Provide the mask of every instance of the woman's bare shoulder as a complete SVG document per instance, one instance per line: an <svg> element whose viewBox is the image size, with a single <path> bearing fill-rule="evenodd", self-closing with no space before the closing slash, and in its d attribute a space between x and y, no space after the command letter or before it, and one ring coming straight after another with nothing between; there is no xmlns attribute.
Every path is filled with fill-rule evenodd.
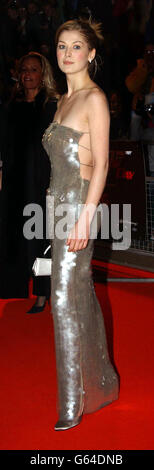
<svg viewBox="0 0 154 470"><path fill-rule="evenodd" d="M103 90L98 87L96 87L89 90L89 93L88 93L85 105L86 109L86 113L89 120L89 115L92 115L94 119L105 116L108 120L109 118L109 107L107 98Z"/></svg>
<svg viewBox="0 0 154 470"><path fill-rule="evenodd" d="M107 106L108 108L108 103L107 98L104 92L99 86L94 86L96 87L91 88L88 93L87 96L88 104L92 103L98 105L100 104L101 105L103 104Z"/></svg>

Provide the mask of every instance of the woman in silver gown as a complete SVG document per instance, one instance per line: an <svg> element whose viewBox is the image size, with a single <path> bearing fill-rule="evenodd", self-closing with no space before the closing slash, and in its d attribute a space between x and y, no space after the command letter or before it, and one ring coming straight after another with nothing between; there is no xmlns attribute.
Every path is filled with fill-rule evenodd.
<svg viewBox="0 0 154 470"><path fill-rule="evenodd" d="M57 31L57 57L59 67L66 75L68 90L60 99L53 123L47 129L43 137L43 144L50 158L52 170L51 194L54 198L54 233L52 263L52 278L51 295L54 324L59 401L59 419L55 426L55 430L63 430L68 429L80 423L83 413L91 413L110 403L118 398L118 377L109 359L103 315L96 297L92 281L90 268L93 249L93 240L90 235L98 203L105 185L108 167L109 115L108 107L105 95L90 78L89 67L95 65L95 58L97 42L102 38L99 24L80 19L66 22ZM65 222L67 222L67 236L65 230Z"/></svg>

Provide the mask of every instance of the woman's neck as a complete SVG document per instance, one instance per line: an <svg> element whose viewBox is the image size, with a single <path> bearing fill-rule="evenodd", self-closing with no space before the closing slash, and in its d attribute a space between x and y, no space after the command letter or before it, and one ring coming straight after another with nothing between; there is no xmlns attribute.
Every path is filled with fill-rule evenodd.
<svg viewBox="0 0 154 470"><path fill-rule="evenodd" d="M39 91L38 89L32 89L30 90L25 90L25 98L26 102L33 102Z"/></svg>
<svg viewBox="0 0 154 470"><path fill-rule="evenodd" d="M82 89L90 88L93 84L93 83L88 74L83 75L71 74L66 77L67 81L67 85L68 89L67 96L70 97L73 93Z"/></svg>

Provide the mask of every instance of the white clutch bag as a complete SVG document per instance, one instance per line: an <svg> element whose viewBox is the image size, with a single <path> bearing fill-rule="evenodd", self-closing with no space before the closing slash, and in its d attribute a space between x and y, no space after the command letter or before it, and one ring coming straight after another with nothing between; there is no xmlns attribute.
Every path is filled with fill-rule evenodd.
<svg viewBox="0 0 154 470"><path fill-rule="evenodd" d="M51 258L45 258L41 257L43 258L36 258L32 267L33 274L36 276L51 276L52 268L52 262ZM46 254L51 247L50 248L50 244L44 252L44 255L46 255Z"/></svg>

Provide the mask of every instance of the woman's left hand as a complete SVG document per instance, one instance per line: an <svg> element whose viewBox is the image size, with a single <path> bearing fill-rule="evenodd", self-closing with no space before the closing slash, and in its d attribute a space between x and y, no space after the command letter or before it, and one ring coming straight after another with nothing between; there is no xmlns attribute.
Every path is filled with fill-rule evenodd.
<svg viewBox="0 0 154 470"><path fill-rule="evenodd" d="M75 252L83 249L87 246L89 238L89 233L90 233L88 220L85 221L85 217L84 220L80 219L78 221L71 230L69 234L67 239L66 244L69 248L68 249L69 253L71 251Z"/></svg>

